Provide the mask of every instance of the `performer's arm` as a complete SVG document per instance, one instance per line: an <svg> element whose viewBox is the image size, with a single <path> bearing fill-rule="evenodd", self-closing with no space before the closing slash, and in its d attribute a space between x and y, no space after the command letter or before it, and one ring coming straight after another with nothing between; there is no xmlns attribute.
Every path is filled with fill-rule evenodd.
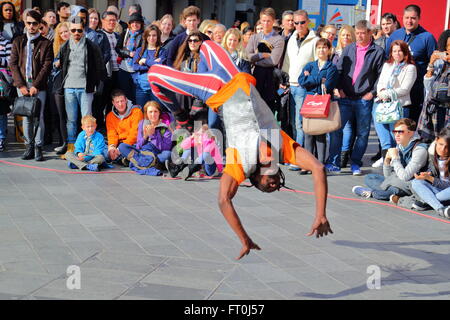
<svg viewBox="0 0 450 320"><path fill-rule="evenodd" d="M312 173L314 184L314 191L316 199L316 216L312 227L310 231L307 235L308 236L314 235L316 232L316 238L321 237L324 235L328 235L328 232L333 233L326 217L326 205L328 189L326 175L323 164L318 161L313 155L301 147L297 145L295 149L296 164L304 170L311 171Z"/></svg>
<svg viewBox="0 0 450 320"><path fill-rule="evenodd" d="M235 259L239 260L244 256L249 254L251 249L261 250L250 238L244 228L235 210L233 205L232 200L236 193L239 187L238 182L225 172L220 181L219 200L219 206L222 213L230 226L239 238L243 246L239 256Z"/></svg>

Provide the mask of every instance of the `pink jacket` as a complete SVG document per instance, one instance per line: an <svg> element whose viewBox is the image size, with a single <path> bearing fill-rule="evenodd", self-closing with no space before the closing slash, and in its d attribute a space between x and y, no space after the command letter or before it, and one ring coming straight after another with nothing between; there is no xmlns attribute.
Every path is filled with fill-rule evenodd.
<svg viewBox="0 0 450 320"><path fill-rule="evenodd" d="M197 145L196 144L196 149L198 156L205 152L209 153L214 160L217 166L217 170L222 173L223 167L223 161L222 156L216 143L214 138L210 138L208 134L204 133L202 135L202 143ZM191 149L194 145L194 138L192 135L191 137L184 139L182 143L181 142L181 147L185 150Z"/></svg>

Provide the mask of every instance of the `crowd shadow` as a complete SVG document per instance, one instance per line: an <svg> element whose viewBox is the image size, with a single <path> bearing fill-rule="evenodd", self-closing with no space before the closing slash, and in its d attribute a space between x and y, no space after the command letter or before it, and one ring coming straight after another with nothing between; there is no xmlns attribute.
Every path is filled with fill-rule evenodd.
<svg viewBox="0 0 450 320"><path fill-rule="evenodd" d="M423 245L437 246L440 245L450 245L450 241L446 240L440 241L395 242L361 242L340 240L333 243L337 245L355 248L363 250L366 249L373 249L386 252L391 252L418 259L428 262L431 266L423 268L415 269L416 264L380 264L378 265L384 274L389 272L388 276L382 276L381 281L381 289L392 284L397 284L402 282L407 283L418 284L419 282L413 279L422 276L427 280L425 285L443 283L441 277L437 278L432 275L426 276L424 272L436 267L436 261L440 261L450 263L450 254L445 254L432 252L422 249L413 248L410 246ZM357 287L351 288L332 294L323 294L312 292L300 292L295 295L298 297L305 297L319 299L330 299L343 298L347 296L362 293L369 291L367 283L364 283ZM448 291L441 291L425 293L409 292L401 292L399 297L410 298L415 298L436 297L450 295L450 290ZM450 270L447 281L450 289ZM401 273L408 271L412 273L407 275ZM426 259L427 254L431 259ZM403 274L400 278L398 273Z"/></svg>

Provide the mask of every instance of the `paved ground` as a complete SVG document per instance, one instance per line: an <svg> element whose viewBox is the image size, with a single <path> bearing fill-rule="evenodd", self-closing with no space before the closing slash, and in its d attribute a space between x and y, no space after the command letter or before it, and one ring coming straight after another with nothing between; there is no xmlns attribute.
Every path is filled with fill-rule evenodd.
<svg viewBox="0 0 450 320"><path fill-rule="evenodd" d="M450 299L450 224L382 205L338 199L328 199L328 216L334 231L333 235L320 239L305 237L314 217L314 196L307 194L284 192L267 195L253 189L241 188L234 203L250 235L262 249L237 262L233 259L240 252L240 244L226 223L216 205L218 181L187 182L166 180L126 173L77 175L26 168L1 162L0 167L0 299L207 299L211 300L252 299ZM21 148L12 145L10 151L0 155L2 161L67 171L65 161L57 160L53 152L45 155L50 159L41 163L20 160ZM347 173L329 178L330 195L353 198L350 187L362 183L363 177L353 177ZM285 170L289 187L303 191L313 191L310 176L299 176ZM73 265L80 266L81 289L69 290L67 268ZM367 282L372 275L368 267L374 265L381 269L381 289L368 290ZM424 214L436 217L430 212Z"/></svg>

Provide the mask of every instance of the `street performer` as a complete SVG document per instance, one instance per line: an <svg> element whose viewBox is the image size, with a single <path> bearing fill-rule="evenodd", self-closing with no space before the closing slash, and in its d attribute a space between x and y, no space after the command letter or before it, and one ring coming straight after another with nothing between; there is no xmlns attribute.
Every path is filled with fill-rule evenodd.
<svg viewBox="0 0 450 320"><path fill-rule="evenodd" d="M280 129L270 109L261 97L255 87L257 81L250 75L239 71L226 51L219 45L211 41L205 41L201 48L201 62L203 70L208 72L195 74L181 72L163 65L154 65L149 72L149 82L156 97L172 112L180 128L189 122L188 113L177 103L176 94L188 95L200 99L221 116L224 124L228 145L226 152L226 166L220 181L220 187L218 199L221 212L242 243L242 247L237 260L249 254L251 249L260 250L259 246L253 242L245 230L233 205L232 200L236 194L240 184L248 178L255 187L263 192L271 193L284 186L284 176L278 165L280 157L284 163L293 164L312 172L316 202L316 210L314 222L307 236L321 237L333 233L326 217L326 205L328 188L324 166L310 153L303 148Z"/></svg>

